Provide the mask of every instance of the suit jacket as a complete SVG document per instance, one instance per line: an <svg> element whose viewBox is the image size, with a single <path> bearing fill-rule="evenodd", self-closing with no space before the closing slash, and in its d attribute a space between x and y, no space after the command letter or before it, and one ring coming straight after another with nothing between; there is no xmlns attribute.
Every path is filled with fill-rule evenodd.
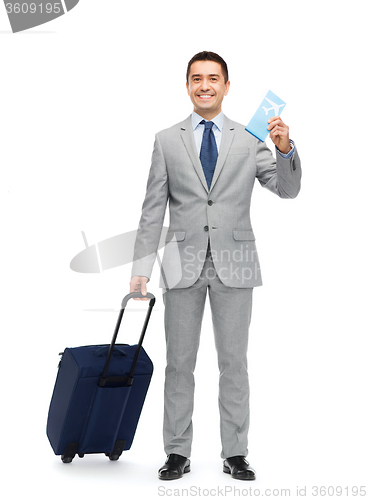
<svg viewBox="0 0 368 500"><path fill-rule="evenodd" d="M199 278L205 259L207 247L210 242L212 259L219 278L226 285L231 287L246 288L262 285L262 281L254 234L250 218L250 204L255 178L265 187L282 198L295 198L300 190L301 170L300 160L296 149L289 160L276 153L276 160L267 146L246 131L244 126L230 120L225 116L218 159L210 189L208 188L195 144L190 115L186 120L160 132L156 135L146 193L136 238L132 276L141 275L150 278L160 239L167 204L169 200L170 221L161 269L160 287L171 288L187 288Z"/></svg>

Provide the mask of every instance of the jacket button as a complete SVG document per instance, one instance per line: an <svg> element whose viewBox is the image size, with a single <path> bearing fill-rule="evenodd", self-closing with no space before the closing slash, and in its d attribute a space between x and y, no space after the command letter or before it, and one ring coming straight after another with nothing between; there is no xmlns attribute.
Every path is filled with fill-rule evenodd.
<svg viewBox="0 0 368 500"><path fill-rule="evenodd" d="M207 231L209 230L209 228L206 224L206 226L204 226L204 230Z"/></svg>
<svg viewBox="0 0 368 500"><path fill-rule="evenodd" d="M208 202L208 206L209 204L211 206L213 203L212 199L211 201L210 199Z"/></svg>

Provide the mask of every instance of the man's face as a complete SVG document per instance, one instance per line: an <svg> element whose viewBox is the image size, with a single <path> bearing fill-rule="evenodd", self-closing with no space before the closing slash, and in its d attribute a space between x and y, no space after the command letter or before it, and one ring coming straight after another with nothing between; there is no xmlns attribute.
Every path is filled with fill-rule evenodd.
<svg viewBox="0 0 368 500"><path fill-rule="evenodd" d="M224 96L228 94L230 84L229 80L226 85L220 64L212 61L196 61L191 65L190 72L188 79L187 88L188 93L194 106L194 111L205 119L210 120L219 114L221 110L221 106Z"/></svg>

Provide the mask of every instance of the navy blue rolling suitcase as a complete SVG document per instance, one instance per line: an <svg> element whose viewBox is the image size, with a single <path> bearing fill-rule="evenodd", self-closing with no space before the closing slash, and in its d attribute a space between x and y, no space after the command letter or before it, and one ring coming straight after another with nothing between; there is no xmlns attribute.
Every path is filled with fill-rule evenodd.
<svg viewBox="0 0 368 500"><path fill-rule="evenodd" d="M118 460L123 451L130 449L150 382L153 370L152 362L142 346L149 319L156 299L150 292L145 297L151 298L138 345L115 344L125 308L129 298L143 297L138 291L127 295L123 300L111 344L66 348L62 356L48 414L47 427L47 435L55 454L60 455L63 463L70 463L77 453L80 458L89 453L104 453L112 460Z"/></svg>

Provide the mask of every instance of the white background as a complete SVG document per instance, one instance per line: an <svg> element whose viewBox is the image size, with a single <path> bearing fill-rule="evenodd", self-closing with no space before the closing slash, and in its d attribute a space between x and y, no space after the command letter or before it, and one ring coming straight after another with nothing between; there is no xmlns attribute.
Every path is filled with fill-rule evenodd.
<svg viewBox="0 0 368 500"><path fill-rule="evenodd" d="M12 499L32 494L58 499L72 496L96 499L108 494L128 498L140 492L156 498L165 487L167 496L176 488L203 488L260 488L289 488L294 499L298 488L307 487L307 497L312 498L312 486L367 486L367 277L366 208L367 160L366 147L367 71L366 2L321 1L311 2L230 0L226 2L82 0L68 15L27 32L12 34L4 8L0 7L1 81L0 157L2 288L1 336L2 427L1 452L4 491L9 485ZM222 472L217 401L217 368L208 303L206 308L197 367L192 472L179 481L168 483L157 480L157 470L165 460L161 438L165 357L162 298L156 266L150 289L158 298L144 345L156 367L133 447L115 464L103 456L88 456L65 466L53 453L45 434L48 407L59 363L58 353L68 346L110 342L118 312L87 311L91 309L118 309L122 297L129 292L130 264L99 274L78 274L69 269L70 260L83 249L82 229L91 244L138 227L155 133L189 116L192 107L184 85L187 61L202 49L218 52L228 62L231 87L222 107L227 116L246 125L269 88L288 103L283 114L303 163L302 191L296 200L281 200L256 184L252 204L252 217L265 285L255 290L249 349L251 395L249 459L259 477L252 484L236 481ZM119 341L135 343L145 314L143 305L130 301Z"/></svg>

